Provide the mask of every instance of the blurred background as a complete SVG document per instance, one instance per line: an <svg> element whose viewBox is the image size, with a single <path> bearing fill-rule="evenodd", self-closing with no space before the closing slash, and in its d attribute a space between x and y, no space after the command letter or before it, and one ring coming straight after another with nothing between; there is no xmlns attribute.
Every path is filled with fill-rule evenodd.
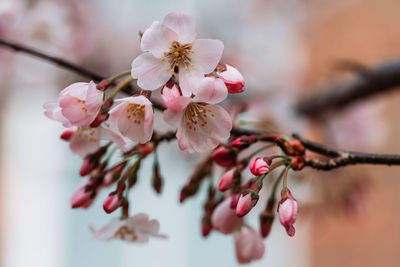
<svg viewBox="0 0 400 267"><path fill-rule="evenodd" d="M86 67L105 76L110 76L130 68L131 61L139 54L139 31L144 31L155 20L161 20L170 11L185 11L195 17L199 37L220 39L225 43L224 61L236 66L246 78L247 92L231 99L232 103L246 101L248 110L237 118L237 125L249 125L278 130L284 133L298 132L310 139L350 150L384 153L400 153L400 128L398 122L400 95L396 90L358 102L318 119L297 114L292 107L303 97L317 92L338 81L355 78L353 73L335 68L337 62L343 60L372 65L398 59L400 52L400 2L396 0L220 0L185 1L145 0L0 0L0 37L26 44ZM63 127L43 116L42 103L57 98L58 92L71 83L87 79L42 61L0 47L0 135L1 139L0 178L0 264L7 267L101 266L237 266L232 237L213 232L207 240L201 237L200 224L204 193L182 205L178 204L179 191L202 156L181 153L174 142L162 145L159 155L165 186L162 196L155 195L150 185L152 158L148 159L141 170L139 182L131 193L133 214L144 211L161 222L161 232L169 236L168 240L152 240L146 245L129 244L118 241L104 242L91 241L90 225L98 229L115 217L103 213L102 201L108 192L103 192L89 210L71 210L69 197L80 180L78 173L81 159L69 151L68 145L58 139ZM274 223L272 235L265 241L266 253L261 261L253 262L250 266L400 266L400 214L398 206L399 168L383 166L355 166L328 172L305 170L291 179L291 190L300 202L300 214L296 223L296 236L290 239L278 222ZM251 212L248 223L258 228L257 212Z"/></svg>

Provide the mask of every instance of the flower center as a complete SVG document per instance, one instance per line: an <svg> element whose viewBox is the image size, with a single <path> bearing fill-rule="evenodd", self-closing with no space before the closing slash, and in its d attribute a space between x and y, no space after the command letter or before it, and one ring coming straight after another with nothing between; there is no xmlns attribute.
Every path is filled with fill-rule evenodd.
<svg viewBox="0 0 400 267"><path fill-rule="evenodd" d="M118 230L114 235L115 238L120 238L126 240L128 239L132 241L136 241L137 240L137 236L134 230L130 228L125 225L118 229Z"/></svg>
<svg viewBox="0 0 400 267"><path fill-rule="evenodd" d="M145 105L136 104L130 103L128 103L128 106L126 110L126 116L128 120L132 120L134 124L141 124L144 118L145 114Z"/></svg>
<svg viewBox="0 0 400 267"><path fill-rule="evenodd" d="M188 44L182 45L178 42L173 42L171 47L169 47L169 52L164 52L164 57L160 60L164 61L167 60L167 62L171 64L170 68L166 68L166 71L170 71L174 73L178 73L179 67L181 66L185 68L187 71L189 67L193 67L194 65L191 61L192 59L190 55L194 53L194 51L191 44Z"/></svg>
<svg viewBox="0 0 400 267"><path fill-rule="evenodd" d="M195 127L203 127L207 125L207 121L210 117L214 118L216 116L215 115L210 107L205 103L192 102L185 109L184 118L186 121L187 127L191 130L195 131L198 129Z"/></svg>
<svg viewBox="0 0 400 267"><path fill-rule="evenodd" d="M81 110L86 113L87 113L86 101L84 100L76 99L77 103L80 104L81 104Z"/></svg>
<svg viewBox="0 0 400 267"><path fill-rule="evenodd" d="M95 129L90 127L82 127L78 126L78 132L77 130L78 136L80 136L87 139L90 142L96 143L100 140L97 137Z"/></svg>

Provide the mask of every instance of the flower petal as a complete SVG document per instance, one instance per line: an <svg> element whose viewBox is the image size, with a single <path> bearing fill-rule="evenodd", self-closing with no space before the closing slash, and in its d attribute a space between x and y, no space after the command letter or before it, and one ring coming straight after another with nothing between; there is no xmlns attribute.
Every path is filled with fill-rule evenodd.
<svg viewBox="0 0 400 267"><path fill-rule="evenodd" d="M151 53L155 58L160 58L164 56L164 52L168 52L172 42L178 40L178 37L176 33L159 22L155 21L143 34L141 41L141 48L143 51L147 51Z"/></svg>
<svg viewBox="0 0 400 267"><path fill-rule="evenodd" d="M124 221L123 220L115 219L108 224L94 233L92 237L92 240L109 240L113 239L116 232L124 225Z"/></svg>
<svg viewBox="0 0 400 267"><path fill-rule="evenodd" d="M177 132L178 143L181 150L186 150L189 152L203 152L216 147L220 143L229 138L232 127L232 122L229 114L220 106L210 104L203 107L207 110L206 124L197 123L199 125L194 126L187 124L185 117L182 118L180 126Z"/></svg>
<svg viewBox="0 0 400 267"><path fill-rule="evenodd" d="M181 43L181 44L185 44L192 43L195 39L196 35L195 28L195 23L193 17L192 17L186 13L182 12L176 13L177 12L173 12L168 14L167 14L162 23L164 25L168 27L172 30L177 33L178 37L177 41Z"/></svg>
<svg viewBox="0 0 400 267"><path fill-rule="evenodd" d="M88 113L97 113L103 103L103 98L104 92L99 90L96 88L96 84L92 81L88 85L86 98Z"/></svg>
<svg viewBox="0 0 400 267"><path fill-rule="evenodd" d="M77 104L77 98L71 95L68 94L60 98L59 104L62 110L61 111L63 116L69 120L73 125L78 126L86 127L87 126L94 120L97 114L91 114L87 111L83 110L81 105Z"/></svg>
<svg viewBox="0 0 400 267"><path fill-rule="evenodd" d="M204 78L204 74L200 68L195 66L196 67L189 67L187 71L184 67L179 67L179 83L181 90L183 96L189 96L189 98L192 94L196 94L198 88L200 83Z"/></svg>
<svg viewBox="0 0 400 267"><path fill-rule="evenodd" d="M168 62L164 61L164 63L161 59L154 57L151 53L147 52L134 59L132 63L132 67L131 74L133 78L137 78L138 80L137 82L140 87L147 90L155 90L162 86L169 80L172 75L172 72L165 70L170 67Z"/></svg>
<svg viewBox="0 0 400 267"><path fill-rule="evenodd" d="M99 128L79 128L76 134L73 135L70 140L70 147L71 151L78 154L83 157L90 153L94 152L99 148L100 142L100 132Z"/></svg>
<svg viewBox="0 0 400 267"><path fill-rule="evenodd" d="M57 102L48 102L43 105L43 106L45 110L44 114L49 118L57 121L62 122L64 127L70 127L72 126L71 122L62 115L62 111Z"/></svg>
<svg viewBox="0 0 400 267"><path fill-rule="evenodd" d="M204 102L213 104L218 103L224 100L228 96L228 92L226 87L223 81L222 80L210 77L205 77L201 82L194 99L195 100L199 102Z"/></svg>
<svg viewBox="0 0 400 267"><path fill-rule="evenodd" d="M196 66L201 67L203 74L207 74L212 72L215 68L221 59L224 47L223 43L219 40L209 39L197 39L193 44L193 49L194 53L192 56L192 63Z"/></svg>

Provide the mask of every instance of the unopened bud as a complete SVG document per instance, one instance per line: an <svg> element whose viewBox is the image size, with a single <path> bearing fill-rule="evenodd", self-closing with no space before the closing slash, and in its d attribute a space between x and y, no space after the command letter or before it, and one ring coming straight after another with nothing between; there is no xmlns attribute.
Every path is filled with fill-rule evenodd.
<svg viewBox="0 0 400 267"><path fill-rule="evenodd" d="M250 192L244 195L242 194L240 197L236 207L236 214L238 217L242 217L249 213L251 209L255 206L259 198L258 193L256 192L250 191Z"/></svg>
<svg viewBox="0 0 400 267"><path fill-rule="evenodd" d="M120 195L116 193L112 193L104 200L103 205L103 209L107 212L105 213L110 213L114 211L122 205L123 201L123 197Z"/></svg>
<svg viewBox="0 0 400 267"><path fill-rule="evenodd" d="M205 215L203 218L201 226L202 234L203 237L207 237L211 232L213 227L212 228L211 219L209 216Z"/></svg>
<svg viewBox="0 0 400 267"><path fill-rule="evenodd" d="M98 163L98 162L93 160L91 156L86 156L81 166L80 170L80 174L81 176L85 176L89 174L97 167Z"/></svg>
<svg viewBox="0 0 400 267"><path fill-rule="evenodd" d="M90 190L87 186L81 186L83 187L79 187L74 193L71 200L71 207L74 208L78 208L83 206L89 202L91 201L93 192L94 191Z"/></svg>
<svg viewBox="0 0 400 267"><path fill-rule="evenodd" d="M295 222L297 217L298 211L298 206L297 202L293 197L289 189L287 189L282 192L282 199L279 204L278 209L279 219L281 223L285 228L287 232L288 235L292 237L295 233L295 229L293 225Z"/></svg>
<svg viewBox="0 0 400 267"><path fill-rule="evenodd" d="M248 147L252 144L256 142L258 140L257 137L258 136L243 136L236 138L231 144L231 146L240 149L244 149Z"/></svg>
<svg viewBox="0 0 400 267"><path fill-rule="evenodd" d="M100 112L99 112L95 119L90 125L90 127L95 128L99 126L100 124L108 119L109 115L108 113L103 114Z"/></svg>
<svg viewBox="0 0 400 267"><path fill-rule="evenodd" d="M75 127L71 127L69 128L63 132L60 136L60 138L66 141L69 141L72 137L77 131L77 128Z"/></svg>
<svg viewBox="0 0 400 267"><path fill-rule="evenodd" d="M236 169L234 167L223 174L220 180L218 187L219 191L223 192L229 189L233 186Z"/></svg>
<svg viewBox="0 0 400 267"><path fill-rule="evenodd" d="M228 90L228 92L234 94L243 92L245 89L245 82L243 77L239 71L235 68L227 64L225 65L226 69L218 74L219 76L224 82Z"/></svg>
<svg viewBox="0 0 400 267"><path fill-rule="evenodd" d="M224 146L220 146L220 147L216 149L212 155L213 160L219 165L223 167L227 167L231 165L235 162L236 158L236 153L231 149Z"/></svg>
<svg viewBox="0 0 400 267"><path fill-rule="evenodd" d="M249 168L252 174L256 176L260 176L268 173L269 171L269 167L270 167L268 163L269 163L267 159L267 161L262 158L254 157L256 158L252 158L249 164Z"/></svg>

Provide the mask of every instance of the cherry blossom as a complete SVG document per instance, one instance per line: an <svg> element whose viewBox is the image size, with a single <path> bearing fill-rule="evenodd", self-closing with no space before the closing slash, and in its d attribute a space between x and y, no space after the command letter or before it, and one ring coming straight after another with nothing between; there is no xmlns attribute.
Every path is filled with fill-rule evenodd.
<svg viewBox="0 0 400 267"><path fill-rule="evenodd" d="M235 246L236 256L239 263L249 263L253 260L257 260L262 258L265 249L263 240L259 233L252 229L248 227L244 226L239 231L235 232L234 238L235 240Z"/></svg>
<svg viewBox="0 0 400 267"><path fill-rule="evenodd" d="M144 143L150 141L153 131L153 113L152 104L145 96L141 95L140 96L136 96L115 100L116 102L120 102L120 104L113 108L110 112L110 120L111 128L116 130L118 129L122 135L126 137L135 142Z"/></svg>
<svg viewBox="0 0 400 267"><path fill-rule="evenodd" d="M154 219L149 221L149 215L141 213L126 219L116 219L112 221L108 224L99 230L94 233L92 237L93 240L100 240L104 241L114 239L121 239L130 242L144 243L148 242L150 235L151 237L166 238L166 236L159 233L159 222Z"/></svg>
<svg viewBox="0 0 400 267"><path fill-rule="evenodd" d="M204 75L213 72L221 58L224 46L222 42L218 40L206 39L196 39L195 26L194 18L185 13L168 13L162 22L156 21L144 32L141 41L141 48L144 53L132 61L132 77L138 79L138 85L144 89L149 90L155 90L165 84L173 75L178 78L180 87L184 96L190 96L196 93L194 85L200 82Z"/></svg>
<svg viewBox="0 0 400 267"><path fill-rule="evenodd" d="M58 102L48 102L44 104L45 111L45 115L51 119L62 122L64 127L79 126L84 127L89 126L91 122L95 119L103 103L103 92L96 89L96 84L92 81L89 83L82 83L84 82L75 83L67 87L59 93L59 98Z"/></svg>
<svg viewBox="0 0 400 267"><path fill-rule="evenodd" d="M184 96L179 96L168 101L167 105L168 109L164 113L164 118L166 122L178 127L177 136L179 146L181 150L186 150L189 152L203 152L216 147L220 143L228 139L232 128L232 122L229 114L221 107L215 104L224 100L227 96L227 90L223 82L218 79L207 77L202 80L198 86L197 95L192 98Z"/></svg>
<svg viewBox="0 0 400 267"><path fill-rule="evenodd" d="M108 128L102 126L94 128L89 127L85 127L73 126L75 127L68 128L61 136L63 139L68 141L70 146L71 151L83 157L90 153L95 152L100 146L102 140L112 140L118 145L121 150L125 151L125 142L123 138L116 133L112 131ZM68 139L65 138L68 137Z"/></svg>
<svg viewBox="0 0 400 267"><path fill-rule="evenodd" d="M239 227L243 224L243 219L236 216L235 210L231 208L231 204L232 198L230 197L228 198L227 198L221 203L217 206L212 215L211 219L213 227L223 234L228 234L232 233Z"/></svg>

